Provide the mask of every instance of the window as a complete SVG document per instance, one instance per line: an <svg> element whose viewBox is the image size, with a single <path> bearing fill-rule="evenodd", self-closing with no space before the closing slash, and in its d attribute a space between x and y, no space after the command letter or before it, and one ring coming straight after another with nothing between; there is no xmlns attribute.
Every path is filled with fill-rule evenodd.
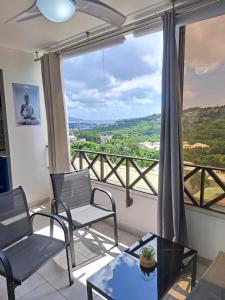
<svg viewBox="0 0 225 300"><path fill-rule="evenodd" d="M87 53L63 61L67 106L69 119L70 137L72 151L79 149L112 154L155 159L159 158L160 115L161 105L161 77L163 41L162 31L136 38L131 34L127 35L124 43L105 49ZM147 176L156 189L158 185L158 165ZM125 169L126 165L124 161L117 170L125 183L127 179ZM149 186L142 179L137 182L138 190L149 190ZM142 171L151 163L141 160L135 162ZM137 171L132 166L129 170L131 180L135 180L138 175ZM104 174L112 171L105 162L104 169ZM120 159L110 157L111 162L114 166ZM118 178L112 173L111 180L118 183ZM88 158L91 160L95 157L89 154ZM92 178L97 176L91 172ZM83 163L86 168L87 162Z"/></svg>
<svg viewBox="0 0 225 300"><path fill-rule="evenodd" d="M81 147L91 150L117 154L123 154L137 156L146 156L158 159L160 124L161 92L162 37L162 33L158 32L147 36L136 38L131 35L126 36L126 40L123 44L111 47L106 49L84 54L76 57L64 60L64 71L67 105L69 118L70 136L73 143L73 147Z"/></svg>
<svg viewBox="0 0 225 300"><path fill-rule="evenodd" d="M203 205L223 194L222 184L225 180L225 174L223 170L225 167L225 86L224 82L225 78L225 16L221 16L192 24L186 27L185 71L184 82L184 103L183 120L184 158L185 162L190 162L196 165L200 165L208 168L204 171L202 168L187 180L186 185L189 190L197 201L201 201ZM214 206L225 205L225 199L223 199ZM189 166L185 168L186 173L195 169ZM201 192L201 187L204 182L204 188Z"/></svg>

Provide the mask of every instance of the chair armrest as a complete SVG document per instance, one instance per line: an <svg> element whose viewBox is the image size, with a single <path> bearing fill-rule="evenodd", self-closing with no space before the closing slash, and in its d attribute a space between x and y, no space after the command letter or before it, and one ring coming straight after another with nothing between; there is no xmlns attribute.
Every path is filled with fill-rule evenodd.
<svg viewBox="0 0 225 300"><path fill-rule="evenodd" d="M0 252L0 262L2 263L5 273L5 274L7 281L13 282L14 281L13 277L12 268L10 262L3 251L1 249Z"/></svg>
<svg viewBox="0 0 225 300"><path fill-rule="evenodd" d="M115 213L116 211L116 206L115 201L112 195L109 191L99 188L94 188L92 191L91 199L91 203L94 203L95 197L96 190L97 191L99 191L106 194L110 200L112 205L112 209Z"/></svg>
<svg viewBox="0 0 225 300"><path fill-rule="evenodd" d="M52 214L50 214L42 212L35 212L37 213L33 213L30 217L30 218L32 221L32 223L35 216L40 216L49 218L54 220L59 223L59 224L63 230L66 244L69 245L70 243L69 237L68 235L68 231L66 226L63 220L63 219L56 215Z"/></svg>
<svg viewBox="0 0 225 300"><path fill-rule="evenodd" d="M65 211L67 216L68 223L71 225L72 223L72 218L71 213L69 207L65 201L58 199L54 198L51 203L51 209L52 213L57 214L59 213L53 209L55 208L57 203L61 205Z"/></svg>

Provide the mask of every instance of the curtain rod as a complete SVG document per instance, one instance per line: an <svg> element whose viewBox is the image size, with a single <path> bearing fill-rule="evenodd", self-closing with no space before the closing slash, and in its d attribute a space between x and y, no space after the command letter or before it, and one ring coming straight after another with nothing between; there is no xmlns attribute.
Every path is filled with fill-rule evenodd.
<svg viewBox="0 0 225 300"><path fill-rule="evenodd" d="M117 37L123 35L125 35L133 31L134 30L143 28L147 26L148 25L153 24L157 22L156 20L152 20L152 22L149 22L144 25L140 26L129 25L129 28L125 27L121 30L115 30L90 38L85 39L85 40L64 48L59 49L54 52L56 54L60 53L61 54L72 51L73 50L78 50L86 46L90 46L108 39Z"/></svg>
<svg viewBox="0 0 225 300"><path fill-rule="evenodd" d="M188 14L201 8L213 5L221 1L222 0L190 0L192 1L180 3L182 4L172 2L168 7L154 12L147 17L135 22L131 24L126 25L122 28L118 30L119 29L114 29L110 31L96 35L97 36L90 37L91 32L86 32L87 37L83 40L76 43L71 41L71 45L62 46L61 48L59 47L55 50L49 51L58 54L65 54L74 50L78 50L85 46L90 46L96 43L101 42L109 38L112 38L118 36L127 34L135 30L144 28L152 24L159 22L159 18L161 18L165 12L169 11L174 7L178 15L184 14Z"/></svg>

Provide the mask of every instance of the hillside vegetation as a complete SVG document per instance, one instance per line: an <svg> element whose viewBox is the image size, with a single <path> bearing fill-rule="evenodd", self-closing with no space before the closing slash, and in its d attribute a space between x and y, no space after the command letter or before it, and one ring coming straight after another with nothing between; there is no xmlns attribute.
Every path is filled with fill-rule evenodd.
<svg viewBox="0 0 225 300"><path fill-rule="evenodd" d="M209 146L208 148L200 148L188 150L184 150L184 160L193 162L197 164L206 165L217 167L225 167L225 106L215 106L217 107L198 108L198 107L189 109L184 111L183 116L183 140L191 144L200 143L205 144Z"/></svg>
<svg viewBox="0 0 225 300"><path fill-rule="evenodd" d="M93 130L74 131L74 135L80 138L84 138L88 141L85 143L76 143L72 145L72 149L87 149L93 151L130 156L145 157L149 158L158 159L159 157L159 151L150 151L146 148L140 145L141 142L154 142L159 141L160 129L160 115L152 115L147 117L117 121L114 125L111 125L105 128L100 128ZM114 137L106 144L101 144L100 136L105 134L107 135L111 135Z"/></svg>
<svg viewBox="0 0 225 300"><path fill-rule="evenodd" d="M158 159L159 157L159 151L150 150L139 144L145 142L155 142L159 141L160 133L160 113L142 118L129 119L117 121L115 124L104 128L99 128L94 130L74 131L74 135L81 138L86 138L86 143L75 143L72 145L72 149L85 149L95 151L134 156ZM199 143L208 146L204 148L196 147L193 149L184 149L184 160L198 164L207 165L217 167L225 167L225 106L217 106L213 107L201 108L197 107L184 110L182 118L183 124L183 139L187 144L192 145ZM100 136L105 134L114 136L107 144L101 144Z"/></svg>

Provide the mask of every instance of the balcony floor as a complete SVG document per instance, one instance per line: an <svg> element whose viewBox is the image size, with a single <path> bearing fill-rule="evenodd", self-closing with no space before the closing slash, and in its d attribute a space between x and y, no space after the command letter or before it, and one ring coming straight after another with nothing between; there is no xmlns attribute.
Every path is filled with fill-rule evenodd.
<svg viewBox="0 0 225 300"><path fill-rule="evenodd" d="M119 245L116 249L113 245L113 227L105 223L101 222L88 229L81 230L74 235L76 254L76 261L77 265L73 273L75 281L74 285L69 288L68 281L68 276L66 266L66 259L64 251L51 260L36 273L26 281L21 286L16 288L16 299L25 300L66 300L86 300L86 279L114 258L118 254L134 242L138 240L139 237L121 230L119 230ZM190 287L190 278L187 276L178 281L165 299L184 299ZM37 217L35 224L35 229L38 233L49 234L49 222L42 218ZM0 277L0 282L1 300L7 300L7 296L4 277ZM206 269L206 265L198 264L198 272L197 277L199 278ZM62 231L55 225L54 233L56 237L61 238L63 237ZM46 206L41 206L31 210L31 212L38 211L46 208ZM103 299L95 293L94 300L98 300Z"/></svg>

